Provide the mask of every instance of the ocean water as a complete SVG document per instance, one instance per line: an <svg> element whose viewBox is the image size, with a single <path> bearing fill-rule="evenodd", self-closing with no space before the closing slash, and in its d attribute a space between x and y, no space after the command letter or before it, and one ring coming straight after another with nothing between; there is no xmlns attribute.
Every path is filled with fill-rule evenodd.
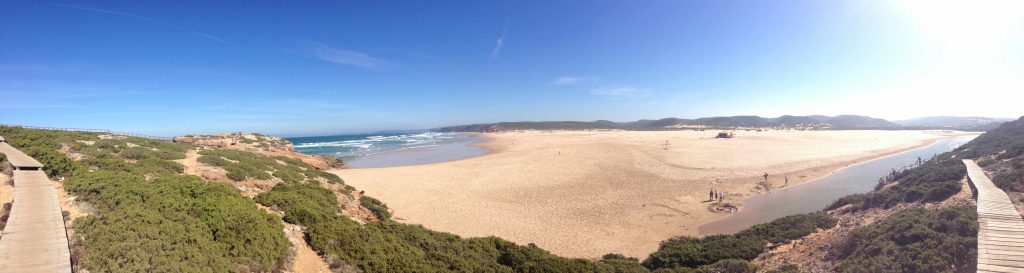
<svg viewBox="0 0 1024 273"><path fill-rule="evenodd" d="M425 164L462 159L486 154L488 150L472 145L485 140L475 134L459 133L447 133L425 132L423 133L366 134L288 138L294 145L296 151L307 154L336 156L342 158L350 168L370 168Z"/></svg>

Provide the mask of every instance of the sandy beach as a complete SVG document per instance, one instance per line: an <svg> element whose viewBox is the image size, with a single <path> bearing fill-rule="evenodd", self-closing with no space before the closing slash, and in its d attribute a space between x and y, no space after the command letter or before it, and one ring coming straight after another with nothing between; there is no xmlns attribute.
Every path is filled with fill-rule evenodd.
<svg viewBox="0 0 1024 273"><path fill-rule="evenodd" d="M713 203L707 201L710 189L725 191L729 202L741 202L744 198L765 192L761 175L768 171L770 188L784 187L783 176L789 176L789 187L815 179L847 165L927 145L938 139L963 134L959 132L915 131L773 131L738 131L734 139L714 139L714 131L584 131L514 132L482 134L491 140L479 145L493 152L487 155L454 161L423 165L382 168L332 170L350 184L387 203L404 222L423 225L431 229L468 237L497 236L522 244L533 243L556 254L574 257L595 258L606 253L618 253L641 258L656 250L660 241L679 235L697 236L697 226L728 216L710 209Z"/></svg>

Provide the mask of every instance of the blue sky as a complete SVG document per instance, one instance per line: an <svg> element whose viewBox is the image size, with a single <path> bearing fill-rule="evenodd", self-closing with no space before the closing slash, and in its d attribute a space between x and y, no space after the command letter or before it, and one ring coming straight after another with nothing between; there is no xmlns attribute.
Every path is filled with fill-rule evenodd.
<svg viewBox="0 0 1024 273"><path fill-rule="evenodd" d="M0 123L106 129L161 135L239 131L255 131L290 136L433 127L471 123L530 120L633 120L645 118L715 116L719 115L858 114L894 119L933 115L1013 117L1024 114L1024 4L1013 1L479 1L329 1L317 2L263 1L60 2L0 1Z"/></svg>

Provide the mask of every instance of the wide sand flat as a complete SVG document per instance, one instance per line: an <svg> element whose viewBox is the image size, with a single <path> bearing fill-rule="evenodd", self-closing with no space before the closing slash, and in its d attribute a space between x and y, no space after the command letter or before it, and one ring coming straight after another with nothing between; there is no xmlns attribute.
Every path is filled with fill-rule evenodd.
<svg viewBox="0 0 1024 273"><path fill-rule="evenodd" d="M408 223L421 224L431 229L471 237L495 235L521 244L534 243L556 254L574 257L594 258L607 253L620 253L641 258L656 250L660 241L679 235L697 235L696 227L728 215L709 211L708 193L712 188L725 191L733 202L764 192L757 185L765 171L769 171L772 187L783 187L782 174L790 175L790 186L819 177L846 165L928 144L937 139L959 134L917 131L739 131L734 139L715 139L713 131L674 131L652 132L623 131L519 132L483 134L492 140L481 145L495 152L480 157L434 164L385 168L334 170L348 183L385 202Z"/></svg>

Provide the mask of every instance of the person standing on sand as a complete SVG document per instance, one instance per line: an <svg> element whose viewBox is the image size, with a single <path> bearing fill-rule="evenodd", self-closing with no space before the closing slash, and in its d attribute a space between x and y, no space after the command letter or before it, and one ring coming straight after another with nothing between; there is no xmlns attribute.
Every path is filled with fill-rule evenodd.
<svg viewBox="0 0 1024 273"><path fill-rule="evenodd" d="M763 176L766 183L768 180L768 173L766 170Z"/></svg>
<svg viewBox="0 0 1024 273"><path fill-rule="evenodd" d="M788 176L787 174L785 177L785 186L788 186L788 180L789 182Z"/></svg>
<svg viewBox="0 0 1024 273"><path fill-rule="evenodd" d="M724 200L724 192L719 192L719 202L723 202Z"/></svg>
<svg viewBox="0 0 1024 273"><path fill-rule="evenodd" d="M714 200L715 192L713 188L709 193L709 200L712 201Z"/></svg>

